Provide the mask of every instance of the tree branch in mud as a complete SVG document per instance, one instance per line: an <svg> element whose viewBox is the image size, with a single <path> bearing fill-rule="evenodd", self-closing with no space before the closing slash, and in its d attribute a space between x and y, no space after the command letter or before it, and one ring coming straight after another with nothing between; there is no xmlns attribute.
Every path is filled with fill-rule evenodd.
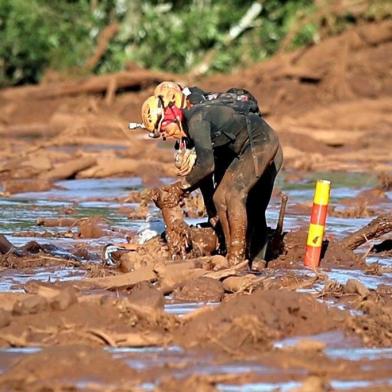
<svg viewBox="0 0 392 392"><path fill-rule="evenodd" d="M2 138L20 136L18 137L29 136L33 136L45 134L47 136L55 135L56 131L50 124L42 122L43 123L33 123L29 122L28 124L20 124L8 125L0 126L0 134Z"/></svg>
<svg viewBox="0 0 392 392"><path fill-rule="evenodd" d="M46 85L6 88L0 94L1 97L7 99L44 99L85 94L94 94L105 93L113 83L114 78L116 82L116 89L125 88L139 88L166 80L176 79L173 75L168 73L146 71L142 70L133 72L123 71L111 74L102 75L98 76L94 76L80 80L74 80L66 82L59 82Z"/></svg>
<svg viewBox="0 0 392 392"><path fill-rule="evenodd" d="M357 248L366 242L371 239L377 238L387 233L392 231L392 214L386 214L378 217L371 221L370 223L359 230L349 235L340 241L340 245L344 248L348 249L353 250Z"/></svg>
<svg viewBox="0 0 392 392"><path fill-rule="evenodd" d="M4 235L0 235L0 253L3 254L4 254L10 251L14 246Z"/></svg>
<svg viewBox="0 0 392 392"><path fill-rule="evenodd" d="M90 71L94 68L106 52L109 46L111 40L115 37L119 30L119 27L117 23L113 22L104 28L99 35L96 49L94 53L86 62L84 66L85 70Z"/></svg>

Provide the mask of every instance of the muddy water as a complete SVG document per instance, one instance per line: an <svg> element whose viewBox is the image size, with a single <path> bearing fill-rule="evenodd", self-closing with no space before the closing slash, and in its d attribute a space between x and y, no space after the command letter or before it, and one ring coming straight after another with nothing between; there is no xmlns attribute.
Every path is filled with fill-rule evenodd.
<svg viewBox="0 0 392 392"><path fill-rule="evenodd" d="M11 242L18 246L22 246L28 242L34 240L41 244L50 244L59 248L54 253L60 256L71 256L70 248L78 244L84 244L100 254L101 248L108 243L124 242L124 237L103 237L96 239L76 239L67 238L70 230L73 234L77 231L77 227L53 227L47 228L37 225L37 220L45 218L82 218L96 215L106 217L113 227L121 227L133 234L145 223L132 221L117 211L121 207L136 207L131 203L119 203L117 199L128 195L131 191L140 188L141 181L135 177L126 179L80 180L61 181L55 184L62 189L55 189L47 192L23 193L0 199L1 214L0 219L0 233L5 235ZM9 291L20 290L19 286L31 279L42 281L70 280L77 279L85 275L84 271L67 267L41 268L22 272L12 270L0 271L0 291ZM64 211L72 209L65 215Z"/></svg>
<svg viewBox="0 0 392 392"><path fill-rule="evenodd" d="M286 371L270 365L264 365L254 362L228 362L224 364L216 364L212 357L205 356L201 358L183 351L178 347L174 346L163 350L159 349L142 350L128 349L120 349L110 350L115 358L120 358L133 368L146 370L160 367L165 363L178 370L172 371L177 378L184 378L193 374L206 375L213 375L230 374L238 376L252 374L252 378L260 380L239 385L227 383L218 384L218 391L225 391L289 391L301 385L301 382L289 379L303 376L303 369L291 369ZM367 360L367 372L371 372L372 367L377 366L371 362L383 359L392 360L392 349L376 349L350 348L344 347L342 348L330 348L325 351L327 356L331 359L347 359L353 361ZM358 388L364 388L377 385L392 385L392 377L374 382L364 380L356 381L337 379L331 381L331 386L337 390L342 390ZM151 390L156 386L152 379L143 384L144 389ZM337 341L340 340L340 344L344 344L345 338L339 335L334 344L338 345ZM315 340L319 341L324 339L323 336L314 336ZM330 342L333 334L324 338L325 341ZM273 381L277 376L281 381ZM293 344L296 339L292 339Z"/></svg>
<svg viewBox="0 0 392 392"><path fill-rule="evenodd" d="M126 236L137 236L141 231L152 228L142 220L130 220L120 211L120 207L136 208L134 203L121 203L118 199L141 187L141 181L137 178L63 181L55 184L62 188L46 192L18 194L8 198L0 198L0 233L6 235L9 240L17 245L23 245L31 240L41 243L57 245L59 256L71 256L70 249L77 244L85 244L93 254L98 255L94 262L99 263L102 247L108 243L123 243ZM228 380L219 381L215 384L218 391L270 391L275 390L288 391L300 386L305 375L304 370L293 365L286 368L248 360L219 362L212 353L194 353L175 346L149 348L112 348L104 350L114 358L120 360L130 367L145 374L139 386L143 390L152 390L156 387L158 376L168 374L181 380L195 374L209 376L233 375L233 381ZM352 341L342 333L334 332L306 338L325 343L324 355L331 360L349 361L364 367L362 379L345 379L340 376L330 380L330 386L336 390L363 390L379 387L383 390L392 389L392 377L378 376L377 369L380 362L392 373L392 352L390 348L362 348L359 341ZM85 276L86 271L73 267L42 267L26 269L0 269L0 292L23 291L23 285L30 280L49 281L77 280ZM66 218L79 218L97 215L105 217L111 226L117 229L112 235L95 239L69 238L69 230L75 232L76 228L37 226L36 221L40 218L63 218L66 210ZM341 200L354 196L364 189L374 185L374 179L361 176L350 176L349 183L343 174L326 175L316 177L332 179L331 206L339 205ZM380 284L392 285L392 273L385 273L381 276L367 275L361 270L332 269L325 272L330 279L342 284L351 278L357 279L369 288L374 289ZM297 185L289 184L280 177L278 184L289 197L288 209L294 210L299 203L311 203L313 195L313 177ZM346 218L328 217L327 233L339 237L360 228L369 222L373 217L363 218ZM0 373L5 373L16 360L41 352L39 347L0 349ZM176 303L169 296L166 300L165 312L177 315L185 315L203 306L216 307L218 303ZM284 230L291 230L308 224L310 217L303 213L287 214ZM272 201L267 216L269 225L275 227L278 216L280 199L276 196ZM283 350L299 341L303 337L295 337L275 343L275 350ZM392 267L392 259L369 256L367 262ZM83 389L89 386L92 380L80 380L76 387ZM305 270L292 270L299 276L312 276L312 272ZM158 218L156 227L161 227L157 210L151 205L151 215ZM188 223L196 224L204 219L187 219ZM323 282L311 290L322 290ZM377 207L381 210L387 206L381 202ZM284 275L286 271L276 271L277 276ZM387 196L392 199L392 193Z"/></svg>
<svg viewBox="0 0 392 392"><path fill-rule="evenodd" d="M283 369L272 364L249 361L228 361L223 364L217 363L213 356L208 354L202 356L185 351L178 347L173 346L165 348L146 348L142 349L128 348L104 349L115 359L145 375L143 381L138 385L142 390L151 391L155 389L157 385L156 380L165 375L170 368L170 375L179 380L185 379L194 375L222 378L224 374L236 379L235 383L229 381L216 383L217 390L224 392L273 391L293 391L295 387L301 386L303 377L306 376L306 372L300 368ZM333 361L341 360L350 361L355 366L362 367L362 379L358 380L340 378L332 379L329 384L334 390L345 391L368 390L368 388L380 386L382 391L388 391L392 384L392 377L385 376L377 380L372 379L380 366L380 360L391 371L392 349L336 348L334 347L326 350L326 356ZM4 372L17 361L40 352L40 348L35 347L26 349L12 349L0 350L0 372ZM89 390L93 380L85 379L76 383L76 387L82 390ZM115 383L108 384L100 383L100 387L104 390ZM314 338L320 341L320 335Z"/></svg>

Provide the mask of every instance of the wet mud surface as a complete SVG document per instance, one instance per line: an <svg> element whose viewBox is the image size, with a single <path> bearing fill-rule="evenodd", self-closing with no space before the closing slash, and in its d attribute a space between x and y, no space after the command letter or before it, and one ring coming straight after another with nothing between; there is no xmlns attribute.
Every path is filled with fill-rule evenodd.
<svg viewBox="0 0 392 392"><path fill-rule="evenodd" d="M229 265L225 257L219 254L213 229L200 226L207 221L200 193L184 199L179 210L161 212L147 196L146 190L174 182L173 149L167 144L147 140L141 131L127 134L126 123L139 120L139 107L160 80L146 72L146 79L106 99L105 92L69 95L54 86L22 87L0 91L0 134L3 141L0 158L0 391L303 391L392 391L392 239L390 229L379 236L351 237L379 217L390 217L392 201L391 153L391 94L390 71L391 23L387 21L362 26L300 52L284 54L242 72L190 82L215 92L240 84L258 97L264 116L278 132L286 157L267 212L268 225L274 230L278 220L282 192L288 196L281 252L265 263ZM317 272L304 268L303 261L315 180L328 178L332 183L323 258Z"/></svg>
<svg viewBox="0 0 392 392"><path fill-rule="evenodd" d="M145 202L142 186L138 178L99 180L75 180L62 183L63 190L56 189L37 193L22 193L2 199L4 222L2 234L13 247L1 256L0 369L0 390L145 390L179 391L185 388L204 391L281 390L387 390L391 389L392 351L392 263L387 251L377 252L377 247L388 239L390 234L367 242L354 251L339 252L331 246L316 273L303 267L304 244L310 208L302 207L312 199L312 180L308 178L300 190L293 188L282 174L277 185L288 195L288 208L284 225L286 253L269 262L268 267L250 271L246 263L231 268L224 256L216 255L173 260L162 234L164 225L159 211L154 204ZM327 237L332 244L370 223L375 216L363 218L336 217L328 217ZM281 196L276 191L268 212L269 226L277 225ZM331 210L344 199L346 188L341 184L332 190ZM139 209L143 218L134 219L123 214L124 209ZM184 217L190 230L197 230L194 225L207 219ZM196 202L188 201L185 215L196 216ZM366 188L369 179L362 178L353 192ZM384 204L369 200L370 205L381 214ZM109 243L117 246L112 253L105 252ZM98 201L93 199L98 188L102 194Z"/></svg>

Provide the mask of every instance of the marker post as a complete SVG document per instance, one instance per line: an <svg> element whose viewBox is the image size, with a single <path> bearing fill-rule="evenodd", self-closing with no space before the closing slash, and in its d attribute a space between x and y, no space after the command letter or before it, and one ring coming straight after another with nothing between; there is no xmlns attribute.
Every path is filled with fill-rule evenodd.
<svg viewBox="0 0 392 392"><path fill-rule="evenodd" d="M330 181L324 180L317 180L313 203L312 211L308 233L304 263L305 266L314 269L319 266L322 245L325 227L330 191Z"/></svg>

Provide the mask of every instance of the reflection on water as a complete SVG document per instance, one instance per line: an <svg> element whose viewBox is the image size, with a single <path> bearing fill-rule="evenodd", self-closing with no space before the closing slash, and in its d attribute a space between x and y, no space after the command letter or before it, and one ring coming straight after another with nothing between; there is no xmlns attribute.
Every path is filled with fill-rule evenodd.
<svg viewBox="0 0 392 392"><path fill-rule="evenodd" d="M206 302L208 303L198 302L190 302L188 303L180 303L166 304L165 307L165 311L171 314L180 315L178 316L184 315L202 307L208 306L209 307L213 307L219 305L219 303L214 303Z"/></svg>
<svg viewBox="0 0 392 392"><path fill-rule="evenodd" d="M0 375L9 369L15 361L19 360L26 356L40 352L42 349L38 347L28 347L20 348L13 347L9 348L0 348Z"/></svg>
<svg viewBox="0 0 392 392"><path fill-rule="evenodd" d="M356 361L364 359L373 360L382 359L380 358L387 359L392 359L392 348L352 348L352 346L349 350L340 348L327 348L325 351L328 356L332 358L340 359L344 359Z"/></svg>
<svg viewBox="0 0 392 392"><path fill-rule="evenodd" d="M291 391L295 388L299 387L301 385L299 382L289 381L288 382L274 383L265 382L259 383L253 383L237 385L229 384L218 384L217 387L219 391L224 392L274 392L278 391L283 392L287 392Z"/></svg>
<svg viewBox="0 0 392 392"><path fill-rule="evenodd" d="M5 348L7 349L1 348L0 349L0 354L14 353L19 354L33 354L42 351L42 348L38 347L13 347L9 348Z"/></svg>
<svg viewBox="0 0 392 392"><path fill-rule="evenodd" d="M115 243L123 242L125 238L71 239L63 236L66 232L78 230L65 227L43 227L36 224L37 218L64 218L64 208L72 208L72 213L66 215L70 218L78 218L99 215L107 218L111 226L141 235L147 223L142 220L131 220L118 209L125 204L118 203L117 199L128 195L131 191L140 189L142 183L140 178L89 179L60 181L55 184L62 188L45 192L25 193L14 195L9 198L0 198L0 233L6 234L10 241L20 246L31 240L58 246L61 250L58 256L69 257L71 248L76 244L86 244L91 248L100 249L109 242ZM365 187L374 186L375 178L355 174L348 176L344 173L318 173L296 184L286 184L283 175L278 176L278 185L289 197L289 205L306 201L310 203L313 197L315 178L326 178L332 181L331 205L346 197L353 197ZM54 279L65 280L71 278L75 279L83 275L70 277L67 267L56 271L37 270L27 275L4 275L0 286L0 291L9 290L14 282L23 283L32 278L43 280ZM329 277L343 284L350 278L358 279L370 288L376 288L379 283L391 284L392 274L385 274L381 277L365 275L362 271L335 269L327 272ZM372 218L355 219L328 217L327 227L328 233L338 237L358 229L368 223ZM309 224L309 216L296 215L285 217L285 231ZM270 226L275 227L278 218L280 198L273 198L266 215ZM167 305L166 310L174 314L184 314L200 306L200 304ZM154 223L159 229L163 227L159 214L155 207L151 206L151 215L154 219ZM391 265L391 259L381 259L371 255L368 259L370 263L378 262L382 265ZM23 237L12 235L21 231L29 231L37 233L35 237ZM188 223L195 224L205 221L205 217L198 219L187 219ZM57 236L40 237L39 234L47 232ZM135 207L135 204L127 203L127 207ZM171 179L163 179L165 183L171 182ZM304 270L297 273L303 274Z"/></svg>
<svg viewBox="0 0 392 392"><path fill-rule="evenodd" d="M379 284L385 284L392 285L392 273L385 273L381 276L377 276L367 275L361 271L357 270L350 270L332 269L326 272L329 278L338 282L342 284L346 283L348 279L356 279L363 283L366 286L371 289L376 289Z"/></svg>
<svg viewBox="0 0 392 392"><path fill-rule="evenodd" d="M125 197L133 190L140 190L142 183L139 177L130 178L87 179L60 181L56 183L62 189L55 189L45 192L31 192L14 195L9 198L0 198L0 205L2 212L0 219L0 233L7 234L22 230L43 231L43 228L36 225L36 219L41 218L59 218L64 216L64 208L73 208L75 212L66 216L78 218L94 215L102 215L109 219L113 225L137 230L143 222L131 221L117 210L124 205L115 200ZM284 175L279 176L278 185L289 197L288 205L306 202L312 203L315 178L327 178L332 181L331 206L342 198L352 197L364 188L374 184L374 178L355 174L348 176L344 173L319 173L300 183L290 184L284 183ZM371 218L355 219L328 217L327 227L329 233L339 236L358 229L369 222ZM297 215L285 217L285 229L289 230L308 224L310 216ZM278 218L280 198L272 198L267 214L269 224L274 227ZM49 228L55 232L64 232L67 228ZM189 219L189 223L197 223L206 219L200 219L195 221ZM162 179L164 183L171 182L171 179ZM127 207L135 207L135 204L127 203Z"/></svg>
<svg viewBox="0 0 392 392"><path fill-rule="evenodd" d="M23 292L23 285L32 280L43 282L70 281L71 280L81 279L87 273L83 270L77 269L73 267L48 267L46 268L38 268L32 269L23 273L12 270L6 270L0 271L0 292Z"/></svg>
<svg viewBox="0 0 392 392"><path fill-rule="evenodd" d="M352 347L356 343L360 343L355 339L350 339L341 331L333 331L309 336L297 336L288 338L275 342L274 347L280 349L289 347L294 346L302 340L306 339L307 341L311 341L322 342L328 345L328 347Z"/></svg>
<svg viewBox="0 0 392 392"><path fill-rule="evenodd" d="M13 196L13 198L20 199L62 200L77 201L92 198L115 198L124 197L134 190L140 189L141 183L140 178L134 177L129 178L90 179L80 179L60 181L55 184L63 189L55 189L44 192L33 192L23 193Z"/></svg>
<svg viewBox="0 0 392 392"><path fill-rule="evenodd" d="M62 226L46 228L35 225L38 218L64 218L64 208L72 208L73 212L66 217L77 218L98 215L105 216L113 227L141 233L146 224L143 220L130 220L118 209L125 205L118 202L118 198L127 196L131 191L140 189L142 183L139 178L119 178L61 181L56 184L63 188L44 192L18 194L8 198L0 198L0 233L4 234L17 245L22 245L33 239L40 243L53 244L64 250L63 256L69 256L68 252L76 243L86 243L90 247L98 249L108 242L123 241L123 238L75 239L66 238L61 235L70 229ZM174 377L186 377L196 374L210 375L219 374L244 374L251 373L259 376L282 374L282 370L252 362L237 362L216 364L212 356L207 355L201 358L176 346L171 347L141 348L107 348L114 358L122 360L129 366L138 370L159 369L167 365ZM366 187L374 186L374 178L336 173L324 173L297 184L285 184L283 176L279 177L278 184L289 197L289 205L306 202L312 203L315 179L322 178L332 180L331 205L338 203L341 199L354 196ZM358 347L340 332L331 332L306 338L325 342L327 346L324 353L332 359L343 359L355 361L366 360L373 361L381 358L392 359L392 349L375 349ZM86 272L73 268L55 268L38 268L24 271L16 270L4 270L0 272L0 291L19 291L21 285L32 279L46 281L81 279ZM292 381L291 376L301 378L305 376L302 369L290 369L280 378L281 382L257 382L239 385L222 383L217 386L218 390L226 392L248 391L288 391L301 385L299 381ZM387 273L380 276L371 276L357 270L333 269L325 272L329 278L343 284L350 278L357 279L373 290L381 283L392 285L392 274ZM328 217L327 226L328 233L339 237L356 230L368 223L372 218L359 219ZM359 381L341 380L331 380L332 387L338 390L366 388L379 385L392 385L390 379L371 382L364 380ZM216 306L216 303L167 303L164 308L169 314L184 315L203 306ZM25 349L0 349L0 371L4 371L8 358L36 353L41 348L29 348ZM309 215L286 216L284 229L288 230L308 225ZM280 200L276 198L271 201L267 214L269 226L275 227L279 214ZM31 231L38 234L43 232L56 233L57 237L21 237L12 235L21 231ZM392 259L371 256L367 259L369 263L378 262L383 265L391 266ZM296 343L301 337L295 337L275 343L277 349ZM153 390L156 386L156 380L147 380L139 386L144 390ZM151 215L158 218L155 222L159 224L159 215L155 207L151 207ZM309 276L309 270L293 270L296 274ZM89 380L80 380L78 387L83 388L89 384ZM188 219L188 223L195 224L206 220L203 218L194 220ZM135 204L127 203L126 207L135 207ZM322 289L322 283L316 289ZM166 183L172 181L165 179Z"/></svg>
<svg viewBox="0 0 392 392"><path fill-rule="evenodd" d="M45 192L25 193L14 195L9 198L0 198L0 233L6 234L10 241L19 246L33 240L43 243L55 245L61 249L59 256L69 257L71 248L76 244L86 244L91 248L100 249L109 242L116 243L124 241L124 237L91 239L71 239L63 236L66 232L78 230L65 227L43 227L36 224L37 218L64 218L64 208L72 208L72 213L66 215L70 218L78 218L99 215L108 219L110 226L140 234L146 226L146 222L142 220L131 220L118 209L125 204L118 203L117 199L128 195L131 191L140 189L142 183L139 178L131 178L89 179L61 181L55 184L62 188ZM356 174L348 176L344 173L321 173L296 184L288 184L284 182L284 175L279 176L278 185L289 197L289 205L306 201L310 203L313 197L315 178L327 178L332 181L331 205L343 198L350 197L375 183L374 178ZM344 283L350 278L358 279L370 288L376 288L379 283L391 283L392 274L385 274L381 277L364 275L361 271L349 270L333 270L327 272L330 278ZM327 227L328 233L338 237L358 229L368 223L372 218L355 219L328 217ZM36 271L36 275L6 277L0 286L0 290L9 290L12 280L21 283L26 281L29 277L44 280L51 278L64 280L69 278L69 272L65 268L55 272L45 272L41 269ZM309 216L296 215L286 216L284 230L290 230L309 224ZM275 226L278 218L280 202L280 198L273 198L267 213L267 218L271 227ZM167 305L167 311L176 314L184 314L200 306L199 304ZM151 206L150 212L156 226L162 229L164 226L155 207ZM380 259L374 256L369 256L369 263L378 262L383 265L391 265L391 259ZM23 237L12 235L21 231L30 231L38 234L33 237ZM187 219L189 224L196 224L205 221L205 217L198 219ZM40 233L51 233L57 236L39 237ZM135 204L127 203L126 207L135 207ZM172 181L169 179L164 179L165 184Z"/></svg>
<svg viewBox="0 0 392 392"><path fill-rule="evenodd" d="M238 385L228 382L222 382L217 385L218 391L289 391L301 385L304 378L308 375L307 370L299 368L284 368L269 366L250 361L242 361L228 362L221 364L217 363L212 354L206 354L200 355L191 351L186 351L177 346L164 347L128 348L124 347L118 348L104 348L103 350L112 354L114 359L122 361L132 368L141 372L146 371L147 379L139 387L144 391L154 390L157 386L158 381L165 370L169 369L172 376L178 379L183 379L196 375L221 375L225 374L238 375L248 375L257 381ZM329 332L317 335L306 338L331 343L333 347L324 349L325 354L332 359L340 359L354 361L368 360L364 374L376 368L377 361L373 366L372 361L392 358L392 349L346 347L343 334L339 332ZM392 378L387 379L363 380L354 380L334 379L330 381L330 385L337 390L367 388L379 386L392 386ZM0 373L4 373L15 360L19 361L22 357L40 352L42 348L36 347L27 348L12 348L0 349ZM300 337L294 337L277 343L275 348L286 347L304 338ZM81 379L75 385L80 388L88 388L93 380ZM280 381L270 381L274 379L280 379ZM151 380L147 378L151 373Z"/></svg>
<svg viewBox="0 0 392 392"><path fill-rule="evenodd" d="M232 385L218 384L218 390L222 392L277 392L275 391L284 392L288 392L296 390L302 385L298 382L288 381L290 382L276 383L256 383L237 385ZM378 389L381 390L387 391L392 384L392 379L382 379L384 380L373 381L367 381L359 380L361 381L341 380L331 380L329 383L332 388L337 391L342 391L347 390L354 391L360 389L364 391L368 388L374 388L378 387L387 389Z"/></svg>
<svg viewBox="0 0 392 392"><path fill-rule="evenodd" d="M364 390L368 388L383 387L387 388L388 386L392 386L392 378L388 379L378 380L367 381L361 380L356 381L348 380L332 380L330 383L331 386L337 390L355 390L360 388ZM382 390L387 391L387 389L379 389Z"/></svg>

